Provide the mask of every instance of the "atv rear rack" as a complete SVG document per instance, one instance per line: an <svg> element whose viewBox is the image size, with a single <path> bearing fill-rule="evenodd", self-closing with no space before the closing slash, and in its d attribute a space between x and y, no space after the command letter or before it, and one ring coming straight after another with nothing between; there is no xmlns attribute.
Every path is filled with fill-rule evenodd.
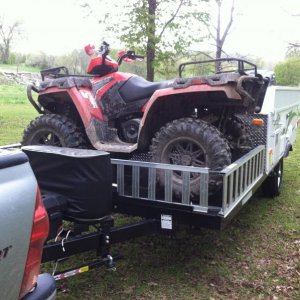
<svg viewBox="0 0 300 300"><path fill-rule="evenodd" d="M123 212L122 206L126 211L126 213L130 213L130 202L132 205L133 210L139 214L150 216L146 208L154 205L161 209L165 208L169 209L176 208L177 211L186 208L191 212L200 215L212 215L217 216L222 219L227 219L235 209L245 204L262 181L265 175L264 163L265 159L265 146L260 145L221 171L211 171L207 168L201 168L189 166L181 166L114 159L112 159L112 164L116 166L116 179L114 185L116 189L116 195L114 199L116 207L120 206L120 212ZM181 197L176 197L172 185L172 177L175 172L181 172L183 184L182 185ZM200 192L199 197L191 197L190 192L190 180L191 174L198 174ZM211 176L221 178L222 186L216 193L218 199L210 192L210 180ZM156 179L158 170L163 170L165 178L165 185L163 189L158 186ZM127 205L121 205L124 201ZM140 206L140 210L135 209ZM163 209L160 213L164 213Z"/></svg>
<svg viewBox="0 0 300 300"><path fill-rule="evenodd" d="M236 58L219 58L221 59L217 59L198 61L186 62L179 65L179 77L182 78L182 74L186 66L191 65L212 65L215 69L215 64L219 62L221 67L220 68L218 72L215 72L215 70L211 73L230 73L235 72L240 74L241 75L246 75L248 71L252 71L254 76L257 76L257 66L254 64L248 61ZM233 63L237 65L238 66L232 66L231 63ZM246 65L250 66L248 67L244 66ZM223 67L222 63L224 63Z"/></svg>

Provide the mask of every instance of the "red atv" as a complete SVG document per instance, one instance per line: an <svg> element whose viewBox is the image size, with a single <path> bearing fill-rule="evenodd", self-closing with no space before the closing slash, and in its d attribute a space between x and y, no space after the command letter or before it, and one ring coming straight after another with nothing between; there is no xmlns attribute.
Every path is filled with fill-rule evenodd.
<svg viewBox="0 0 300 300"><path fill-rule="evenodd" d="M39 87L32 85L28 87L28 99L41 115L31 122L24 132L22 145L43 144L67 147L93 148L114 153L127 153L126 157L130 158L134 153L136 160L139 153L146 153L150 161L190 166L208 167L214 170L220 170L250 147L245 123L236 115L260 111L268 82L257 74L256 66L246 61L238 59L218 59L220 71L220 63L236 62L238 68L234 71L219 72L210 76L182 78L182 72L187 67L195 68L204 63L203 61L183 63L179 66L179 79L156 82L149 82L138 76L118 71L118 67L124 59L133 61L143 57L132 51L125 52L115 61L108 57L109 45L104 42L95 56L91 59L86 76L78 75L70 75L66 68L62 67L41 71L42 81ZM180 191L182 180L180 174L173 174L173 189ZM199 194L197 183L191 180L190 191L194 194ZM38 93L38 103L32 98L32 90ZM164 184L164 176L158 172L158 182ZM90 55L93 49L90 47L85 49ZM209 64L215 64L215 61L204 61ZM248 70L252 70L253 75L247 75Z"/></svg>

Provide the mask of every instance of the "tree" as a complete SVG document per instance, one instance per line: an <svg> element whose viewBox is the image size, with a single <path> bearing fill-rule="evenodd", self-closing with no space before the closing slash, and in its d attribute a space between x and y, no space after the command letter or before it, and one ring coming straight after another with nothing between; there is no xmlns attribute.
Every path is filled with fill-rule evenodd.
<svg viewBox="0 0 300 300"><path fill-rule="evenodd" d="M288 57L292 57L299 56L300 54L300 43L296 42L290 43L292 42L288 43L288 46L286 55L287 59Z"/></svg>
<svg viewBox="0 0 300 300"><path fill-rule="evenodd" d="M299 86L300 82L300 56L294 56L296 57L291 57L280 63L275 66L276 81L278 85L291 86Z"/></svg>
<svg viewBox="0 0 300 300"><path fill-rule="evenodd" d="M128 25L123 28L120 38L127 46L135 48L138 51L145 52L147 57L147 80L153 81L155 68L162 66L167 63L172 64L176 55L184 53L191 43L200 40L200 37L194 35L200 22L207 17L206 13L197 10L197 5L200 5L199 1L183 0L144 0L135 2L128 14L129 18L133 21ZM189 30L192 23L193 31Z"/></svg>
<svg viewBox="0 0 300 300"><path fill-rule="evenodd" d="M82 50L74 49L71 53L59 56L55 58L55 65L62 65L68 68L71 74L85 74L86 72L87 67L89 59L84 50Z"/></svg>
<svg viewBox="0 0 300 300"><path fill-rule="evenodd" d="M54 66L54 56L47 55L47 54L41 51L38 52L27 55L25 63L27 67L28 66L33 67L41 69L46 69Z"/></svg>
<svg viewBox="0 0 300 300"><path fill-rule="evenodd" d="M0 58L1 62L7 64L9 59L11 49L11 45L13 41L21 32L21 23L17 21L16 21L10 25L5 25L4 20L0 18Z"/></svg>
<svg viewBox="0 0 300 300"><path fill-rule="evenodd" d="M103 23L106 24L107 20L111 20L107 30L112 34L116 34L120 41L124 43L126 47L130 48L140 53L146 53L147 61L147 80L154 81L155 68L161 67L166 61L170 61L176 54L184 53L191 43L202 39L199 35L200 30L198 27L202 20L207 19L207 13L201 10L200 2L207 2L207 0L133 0L127 3L121 2L115 4L120 6L114 10L122 13L118 17L114 11L104 15ZM113 20L117 18L117 24L113 24ZM87 3L82 5L86 7Z"/></svg>
<svg viewBox="0 0 300 300"><path fill-rule="evenodd" d="M223 32L222 31L222 8L223 0L215 0L215 2L217 6L217 14L216 25L212 25L211 20L210 21L207 25L208 30L210 34L210 37L213 39L215 48L215 58L218 59L222 57L222 53L224 53L223 47L225 42L233 23L234 15L235 4L235 0L232 0L230 10L229 19L227 23ZM220 62L216 62L215 65L215 70L216 72L220 71L221 66Z"/></svg>

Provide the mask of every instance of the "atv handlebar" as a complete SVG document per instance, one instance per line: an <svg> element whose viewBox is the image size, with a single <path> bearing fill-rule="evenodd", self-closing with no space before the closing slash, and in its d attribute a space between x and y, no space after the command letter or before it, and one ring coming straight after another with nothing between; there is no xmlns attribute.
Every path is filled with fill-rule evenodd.
<svg viewBox="0 0 300 300"><path fill-rule="evenodd" d="M128 58L132 60L140 59L144 59L144 56L143 55L139 55L135 54L135 51L129 50L123 54L119 57L117 63L118 61L118 65L121 65L122 61L126 58Z"/></svg>
<svg viewBox="0 0 300 300"><path fill-rule="evenodd" d="M142 55L135 55L135 58L142 59L144 59L146 57Z"/></svg>
<svg viewBox="0 0 300 300"><path fill-rule="evenodd" d="M126 58L131 59L129 60L144 59L144 56L135 54L135 51L129 50L128 51L124 53L117 59L118 65L121 65L122 61ZM99 48L98 53L102 56L104 62L106 57L109 53L110 51L110 46L107 42L103 41Z"/></svg>

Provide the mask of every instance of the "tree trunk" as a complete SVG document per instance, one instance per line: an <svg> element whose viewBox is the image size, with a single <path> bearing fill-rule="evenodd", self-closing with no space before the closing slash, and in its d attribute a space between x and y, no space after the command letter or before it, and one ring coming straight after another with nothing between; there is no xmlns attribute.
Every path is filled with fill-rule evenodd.
<svg viewBox="0 0 300 300"><path fill-rule="evenodd" d="M222 52L222 48L217 44L215 56L216 56L216 59L220 59L221 57ZM215 64L215 71L216 73L221 71L221 63L220 61L216 61Z"/></svg>
<svg viewBox="0 0 300 300"><path fill-rule="evenodd" d="M222 0L216 0L217 8L218 12L217 21L216 34L215 38L216 46L216 50L215 55L216 53L216 59L217 59L221 58L223 50L224 43L226 39L233 22L233 16L235 4L235 0L232 0L230 15L230 18L224 31L221 37L221 12ZM221 64L218 60L215 63L215 72L220 72L221 70Z"/></svg>
<svg viewBox="0 0 300 300"><path fill-rule="evenodd" d="M221 1L216 0L216 1L218 8L217 25L216 31L217 29L216 36L216 54L215 52L216 59L222 58L221 57L222 52L221 37ZM221 63L218 61L216 61L215 64L215 73L219 72L221 67Z"/></svg>
<svg viewBox="0 0 300 300"><path fill-rule="evenodd" d="M157 1L155 0L148 0L148 10L149 14L148 27L147 51L147 80L150 81L154 81L154 69L155 49L156 44L155 33L156 29L155 24L155 15L157 7Z"/></svg>
<svg viewBox="0 0 300 300"><path fill-rule="evenodd" d="M3 62L4 64L8 64L9 60L9 57L10 51L9 47L7 47L4 49L3 58Z"/></svg>

